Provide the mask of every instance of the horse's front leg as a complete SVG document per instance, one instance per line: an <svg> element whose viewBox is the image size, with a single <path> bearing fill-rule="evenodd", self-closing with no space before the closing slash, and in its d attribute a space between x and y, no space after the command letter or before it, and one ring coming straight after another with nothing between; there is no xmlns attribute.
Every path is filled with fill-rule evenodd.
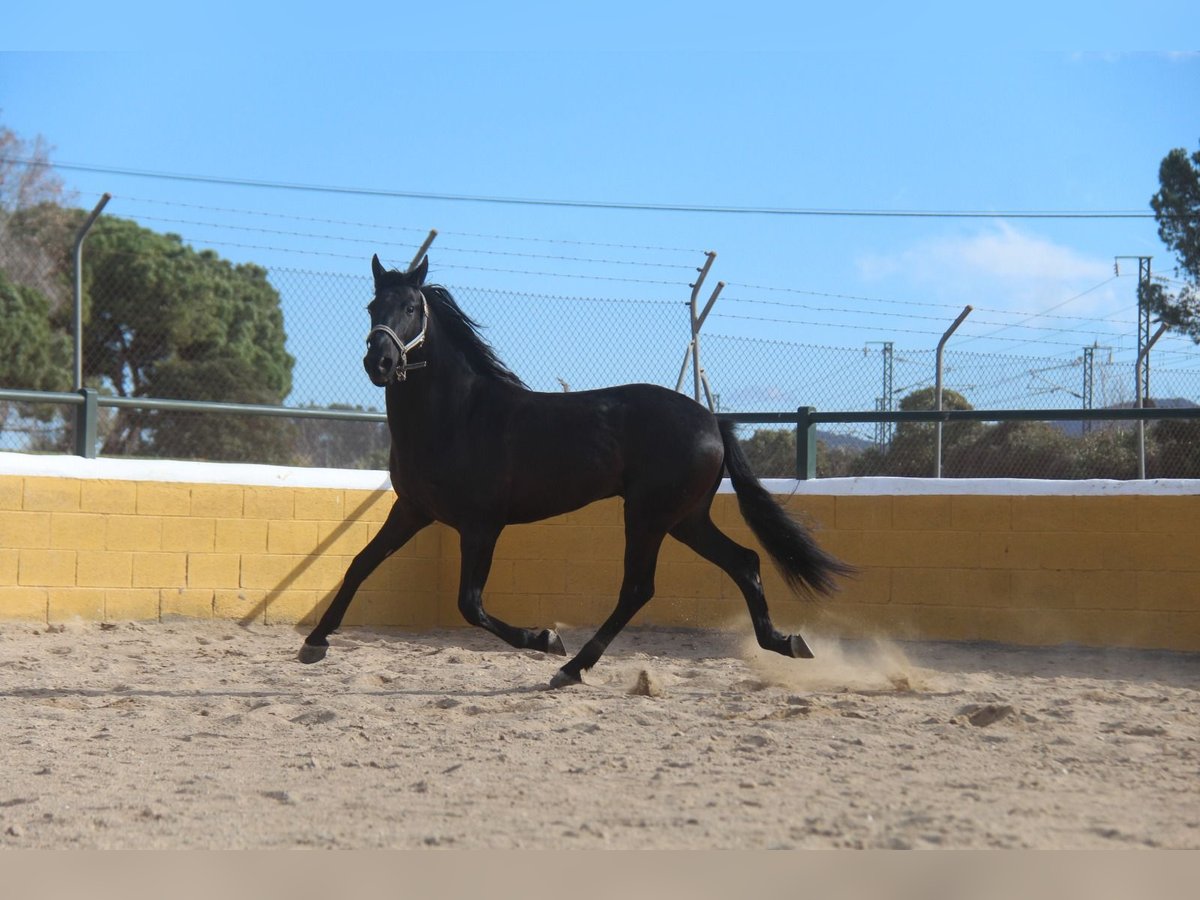
<svg viewBox="0 0 1200 900"><path fill-rule="evenodd" d="M356 556L349 566L341 586L330 605L299 651L299 660L305 663L315 663L324 658L328 649L328 636L338 629L357 590L365 579L389 556L430 523L432 519L414 509L403 500L397 500L380 530Z"/></svg>
<svg viewBox="0 0 1200 900"><path fill-rule="evenodd" d="M461 564L458 603L460 612L468 623L488 630L512 646L521 649L532 649L565 656L565 648L557 632L551 629L536 631L510 625L488 614L483 607L483 590L491 567L494 549L501 529L485 530L460 531Z"/></svg>

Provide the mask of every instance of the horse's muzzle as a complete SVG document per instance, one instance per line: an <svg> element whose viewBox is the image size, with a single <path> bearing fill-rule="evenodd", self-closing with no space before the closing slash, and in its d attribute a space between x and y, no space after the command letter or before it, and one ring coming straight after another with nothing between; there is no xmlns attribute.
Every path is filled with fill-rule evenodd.
<svg viewBox="0 0 1200 900"><path fill-rule="evenodd" d="M389 384L395 376L396 362L385 353L368 353L363 360L364 369L372 383L378 387L383 387Z"/></svg>

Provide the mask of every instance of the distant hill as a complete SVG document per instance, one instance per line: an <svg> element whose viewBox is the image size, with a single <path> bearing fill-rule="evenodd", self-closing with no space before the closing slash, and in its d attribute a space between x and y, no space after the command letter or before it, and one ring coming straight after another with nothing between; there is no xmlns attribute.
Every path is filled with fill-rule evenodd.
<svg viewBox="0 0 1200 900"><path fill-rule="evenodd" d="M852 435L822 431L818 428L816 434L817 441L824 444L829 450L846 448L854 452L860 452L875 445L873 441Z"/></svg>
<svg viewBox="0 0 1200 900"><path fill-rule="evenodd" d="M1085 425L1090 424L1093 428L1114 426L1121 428L1133 427L1135 423L1131 421L1123 421L1111 423L1099 422L1086 423L1082 421L1069 420L1048 423L1072 437L1080 437L1084 432ZM1200 408L1200 404L1184 398L1151 398L1151 404L1157 408ZM1128 409L1136 407L1136 403L1131 401L1110 405L1104 409Z"/></svg>

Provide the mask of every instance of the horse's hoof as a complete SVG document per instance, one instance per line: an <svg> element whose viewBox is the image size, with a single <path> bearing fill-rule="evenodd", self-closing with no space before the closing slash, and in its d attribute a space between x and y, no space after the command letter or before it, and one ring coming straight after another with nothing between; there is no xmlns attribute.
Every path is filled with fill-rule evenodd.
<svg viewBox="0 0 1200 900"><path fill-rule="evenodd" d="M319 645L304 643L301 647L298 653L298 657L299 661L305 664L312 664L320 661L324 659L328 650L328 644Z"/></svg>
<svg viewBox="0 0 1200 900"><path fill-rule="evenodd" d="M563 687L582 683L580 677L568 673L565 669L560 669L551 680L549 684L551 689L557 689Z"/></svg>
<svg viewBox="0 0 1200 900"><path fill-rule="evenodd" d="M814 659L814 654L800 634L794 634L789 639L792 658Z"/></svg>
<svg viewBox="0 0 1200 900"><path fill-rule="evenodd" d="M550 654L564 656L566 655L565 646L559 634L555 630L549 629L545 629L539 636L539 642L542 646L543 651Z"/></svg>

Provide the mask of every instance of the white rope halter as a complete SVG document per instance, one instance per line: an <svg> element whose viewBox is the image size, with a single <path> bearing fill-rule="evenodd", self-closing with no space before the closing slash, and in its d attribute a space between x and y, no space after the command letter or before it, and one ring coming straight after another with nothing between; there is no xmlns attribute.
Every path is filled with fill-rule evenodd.
<svg viewBox="0 0 1200 900"><path fill-rule="evenodd" d="M380 324L373 327L368 334L367 339L368 345L375 332L383 333L393 341L399 352L400 357L399 364L394 370L392 374L393 379L397 381L405 381L409 370L422 368L427 366L427 360L411 364L407 363L407 353L421 346L425 342L430 315L428 304L422 291L423 319L421 329L417 335L408 342L403 342L393 329L386 325Z"/></svg>

